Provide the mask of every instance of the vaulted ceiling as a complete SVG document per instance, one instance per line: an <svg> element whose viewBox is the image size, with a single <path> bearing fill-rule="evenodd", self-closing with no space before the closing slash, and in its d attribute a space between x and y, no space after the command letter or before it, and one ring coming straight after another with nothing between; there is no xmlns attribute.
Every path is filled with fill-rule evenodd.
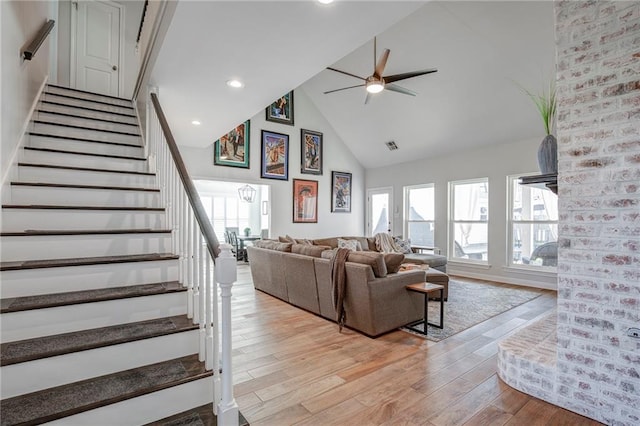
<svg viewBox="0 0 640 426"><path fill-rule="evenodd" d="M327 7L313 1L274 2L268 1L243 2L179 2L152 76L153 82L159 86L162 103L178 142L190 146L207 146L238 123L254 115L283 93L294 88L304 91L363 165L372 168L427 157L446 155L456 151L492 144L513 142L543 136L542 125L531 102L523 92L522 87L535 91L545 89L555 74L555 53L553 5L552 1L470 2L441 1L425 2L372 1L337 1ZM364 105L365 89L357 88L325 95L325 91L360 83L355 78L326 70L330 66L364 77L373 73L373 36L377 36L379 54L385 47L391 50L385 75L436 67L437 73L402 81L399 85L418 93L415 97L387 91L374 95L368 104ZM241 78L246 86L241 90L233 90L224 83L231 78ZM384 143L393 140L399 147L398 151L389 152ZM204 123L197 128L190 124L195 118Z"/></svg>

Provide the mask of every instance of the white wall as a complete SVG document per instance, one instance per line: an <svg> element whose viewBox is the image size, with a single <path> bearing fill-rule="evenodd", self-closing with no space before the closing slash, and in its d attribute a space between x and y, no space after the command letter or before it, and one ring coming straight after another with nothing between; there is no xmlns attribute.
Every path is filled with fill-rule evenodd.
<svg viewBox="0 0 640 426"><path fill-rule="evenodd" d="M208 148L179 147L192 179L213 179L271 185L271 237L288 234L294 237L315 237L364 234L365 199L364 192L364 170L326 120L314 106L301 88L294 93L294 113L295 127L266 121L264 109L251 118L250 129L250 169L245 169L213 165L213 142ZM262 129L289 135L289 181L283 181L260 178L260 142ZM292 223L292 180L295 178L319 180L318 224ZM301 128L322 132L324 145L323 158L323 175L318 176L300 173L300 132ZM331 213L330 208L331 170L353 173L352 190L352 213ZM158 96L162 104L162 92Z"/></svg>
<svg viewBox="0 0 640 426"><path fill-rule="evenodd" d="M403 186L427 183L435 183L435 245L447 254L448 182L467 179L488 177L489 181L489 222L488 260L489 266L474 267L449 261L448 268L449 273L488 279L517 284L541 286L547 288L556 288L556 275L548 273L506 270L507 252L507 176L538 172L537 151L541 139L522 141L504 145L495 145L456 154L451 156L419 160L366 171L366 188L393 187L394 206L391 210L400 212L393 217L394 234L401 234L403 230Z"/></svg>
<svg viewBox="0 0 640 426"><path fill-rule="evenodd" d="M47 38L31 61L22 61L21 49L33 39L43 24L49 19L57 19L51 14L53 9L49 1L1 1L0 5L1 23L1 84L0 92L1 104L1 154L2 180L6 179L9 168L25 130L28 122L30 111L49 72L50 59L49 50L50 37Z"/></svg>

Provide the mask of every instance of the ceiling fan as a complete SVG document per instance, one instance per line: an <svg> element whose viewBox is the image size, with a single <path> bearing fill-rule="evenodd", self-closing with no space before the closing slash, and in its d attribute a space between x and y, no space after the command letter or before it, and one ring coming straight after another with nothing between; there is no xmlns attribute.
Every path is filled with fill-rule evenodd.
<svg viewBox="0 0 640 426"><path fill-rule="evenodd" d="M356 85L328 91L323 94L329 94L344 90L360 87L365 87L367 92L365 100L365 105L370 101L371 94L378 93L385 89L396 92L412 96L416 96L416 92L410 90L394 84L395 82L431 73L437 72L437 69L430 69L410 72L385 76L381 75L384 71L390 52L389 48L384 50L380 58L376 63L376 39L374 36L374 72L371 76L364 78L348 72L329 67L326 69L353 77L364 81L364 83Z"/></svg>

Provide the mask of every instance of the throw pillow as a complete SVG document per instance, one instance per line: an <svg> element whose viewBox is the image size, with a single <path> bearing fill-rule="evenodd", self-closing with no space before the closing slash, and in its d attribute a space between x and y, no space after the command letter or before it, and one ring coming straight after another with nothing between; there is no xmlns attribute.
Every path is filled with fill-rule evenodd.
<svg viewBox="0 0 640 426"><path fill-rule="evenodd" d="M384 253L384 259L388 274L389 273L395 273L399 271L401 265L405 258L404 254L396 253Z"/></svg>
<svg viewBox="0 0 640 426"><path fill-rule="evenodd" d="M340 238L338 238L338 248L345 248L349 249L353 251L362 251L362 248L359 241L355 240L347 240Z"/></svg>
<svg viewBox="0 0 640 426"><path fill-rule="evenodd" d="M304 244L293 244L291 248L292 253L304 255L314 257L321 257L324 251L331 251L331 247L327 246L319 246Z"/></svg>
<svg viewBox="0 0 640 426"><path fill-rule="evenodd" d="M371 266L373 272L375 277L384 278L387 274L387 269L384 261L384 257L382 253L363 251L355 252L353 251L349 253L347 260L349 262L359 263Z"/></svg>
<svg viewBox="0 0 640 426"><path fill-rule="evenodd" d="M305 239L297 239L295 240L297 244L309 245L313 245L313 242L311 240Z"/></svg>
<svg viewBox="0 0 640 426"><path fill-rule="evenodd" d="M395 244L397 248L401 250L401 253L407 253L405 254L412 253L412 252L410 239L404 240L398 237L393 237L394 243Z"/></svg>

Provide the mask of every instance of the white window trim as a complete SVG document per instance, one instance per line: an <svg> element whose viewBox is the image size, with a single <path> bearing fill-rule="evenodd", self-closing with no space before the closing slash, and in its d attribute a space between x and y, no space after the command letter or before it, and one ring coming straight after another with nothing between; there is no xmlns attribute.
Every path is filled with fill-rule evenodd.
<svg viewBox="0 0 640 426"><path fill-rule="evenodd" d="M488 220L461 220L457 221L453 219L454 210L454 189L455 185L471 184L476 183L486 183L488 188L489 182L489 177L484 177L482 178L477 178L464 180L450 181L448 183L448 233L447 237L448 253L447 252L448 262L458 263L461 265L472 265L476 267L481 267L490 266L487 260L467 259L454 257L455 249L455 225L459 223L482 224L489 226L489 219L491 216L490 210L488 213ZM489 253L489 237L487 234L487 253Z"/></svg>

